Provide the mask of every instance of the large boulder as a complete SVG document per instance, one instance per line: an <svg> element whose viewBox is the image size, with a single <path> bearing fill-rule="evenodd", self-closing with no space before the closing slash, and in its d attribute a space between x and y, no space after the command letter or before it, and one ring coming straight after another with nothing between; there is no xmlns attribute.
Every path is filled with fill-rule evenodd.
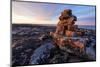
<svg viewBox="0 0 100 67"><path fill-rule="evenodd" d="M50 53L51 49L55 47L52 43L44 43L46 44L42 45L34 51L32 57L31 55L31 59L30 64L44 64L49 63L47 62L49 57L50 57Z"/></svg>

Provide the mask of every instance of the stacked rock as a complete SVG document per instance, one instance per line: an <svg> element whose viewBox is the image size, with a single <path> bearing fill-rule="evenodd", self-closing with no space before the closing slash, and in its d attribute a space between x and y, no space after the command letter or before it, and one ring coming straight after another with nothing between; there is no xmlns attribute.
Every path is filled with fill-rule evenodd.
<svg viewBox="0 0 100 67"><path fill-rule="evenodd" d="M76 20L77 22L77 17L72 14L72 10L68 9L65 9L65 10L61 12L61 16L59 17L59 21L57 25L57 27L55 33L51 32L50 35L53 37L55 45L60 46L58 47L62 49L62 46L64 50L64 47L66 51L66 46L70 46L72 48L76 50L76 49L79 50L77 49L81 50L78 52L84 52L85 44L86 43L81 42L79 38L77 37L79 36L83 33L80 31L76 31L78 30L78 26L76 25L75 24Z"/></svg>
<svg viewBox="0 0 100 67"><path fill-rule="evenodd" d="M72 10L68 9L65 9L62 13L61 11L61 16L59 17L59 21L57 25L56 32L54 33L59 34L60 34L68 36L73 36L75 31L78 27L79 26L75 25L75 21L77 21L77 17L73 15L72 14Z"/></svg>

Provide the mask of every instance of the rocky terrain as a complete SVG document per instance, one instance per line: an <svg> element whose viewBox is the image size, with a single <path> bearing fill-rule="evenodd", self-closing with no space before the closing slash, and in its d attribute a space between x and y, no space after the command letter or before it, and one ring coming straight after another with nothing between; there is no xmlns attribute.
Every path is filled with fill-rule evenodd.
<svg viewBox="0 0 100 67"><path fill-rule="evenodd" d="M96 34L95 30L81 29L83 28L81 28L77 30L84 31L85 31L84 36L81 38L88 38L88 41L86 43L85 54L81 55L82 54L78 55L77 55L70 51L73 49L65 49L68 51L65 51L61 49L60 50L57 46L53 45L54 43L52 38L49 34L49 32L54 32L56 28L55 26L50 26L34 25L30 25L26 24L28 25L20 24L12 24L12 42L11 46L12 50L12 64L13 66L28 65L44 64L48 64L65 63L82 62L91 61L95 61L96 59Z"/></svg>

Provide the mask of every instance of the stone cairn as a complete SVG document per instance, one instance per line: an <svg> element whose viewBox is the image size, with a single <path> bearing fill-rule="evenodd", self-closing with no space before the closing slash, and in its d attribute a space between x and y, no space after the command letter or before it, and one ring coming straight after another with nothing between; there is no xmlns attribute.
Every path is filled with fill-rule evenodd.
<svg viewBox="0 0 100 67"><path fill-rule="evenodd" d="M59 17L59 21L57 25L56 32L54 33L59 34L69 36L67 32L71 32L70 33L76 30L77 26L78 25L74 25L75 23L76 20L77 22L77 17L73 15L72 14L72 10L68 9L64 10L62 13L61 11L61 16ZM66 33L67 33L67 34L66 35Z"/></svg>
<svg viewBox="0 0 100 67"><path fill-rule="evenodd" d="M65 49L61 47L70 46L75 49L79 49L80 54L82 52L84 52L85 45L84 44L86 43L81 42L79 38L78 40L77 37L82 35L82 32L77 32L78 28L77 24L76 26L75 23L77 21L77 17L72 14L72 10L70 9L65 9L65 10L61 12L61 16L59 17L59 21L57 25L56 30L55 32L50 32L50 34L53 38L55 44L61 48L63 49Z"/></svg>

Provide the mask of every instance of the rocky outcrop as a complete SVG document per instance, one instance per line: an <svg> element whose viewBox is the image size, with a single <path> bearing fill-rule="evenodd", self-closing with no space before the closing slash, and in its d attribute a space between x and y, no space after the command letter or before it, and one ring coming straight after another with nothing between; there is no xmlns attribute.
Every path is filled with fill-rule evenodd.
<svg viewBox="0 0 100 67"><path fill-rule="evenodd" d="M32 57L31 55L31 59L30 64L44 64L48 63L50 55L51 49L53 49L55 46L51 43L45 43L42 45L34 51Z"/></svg>

